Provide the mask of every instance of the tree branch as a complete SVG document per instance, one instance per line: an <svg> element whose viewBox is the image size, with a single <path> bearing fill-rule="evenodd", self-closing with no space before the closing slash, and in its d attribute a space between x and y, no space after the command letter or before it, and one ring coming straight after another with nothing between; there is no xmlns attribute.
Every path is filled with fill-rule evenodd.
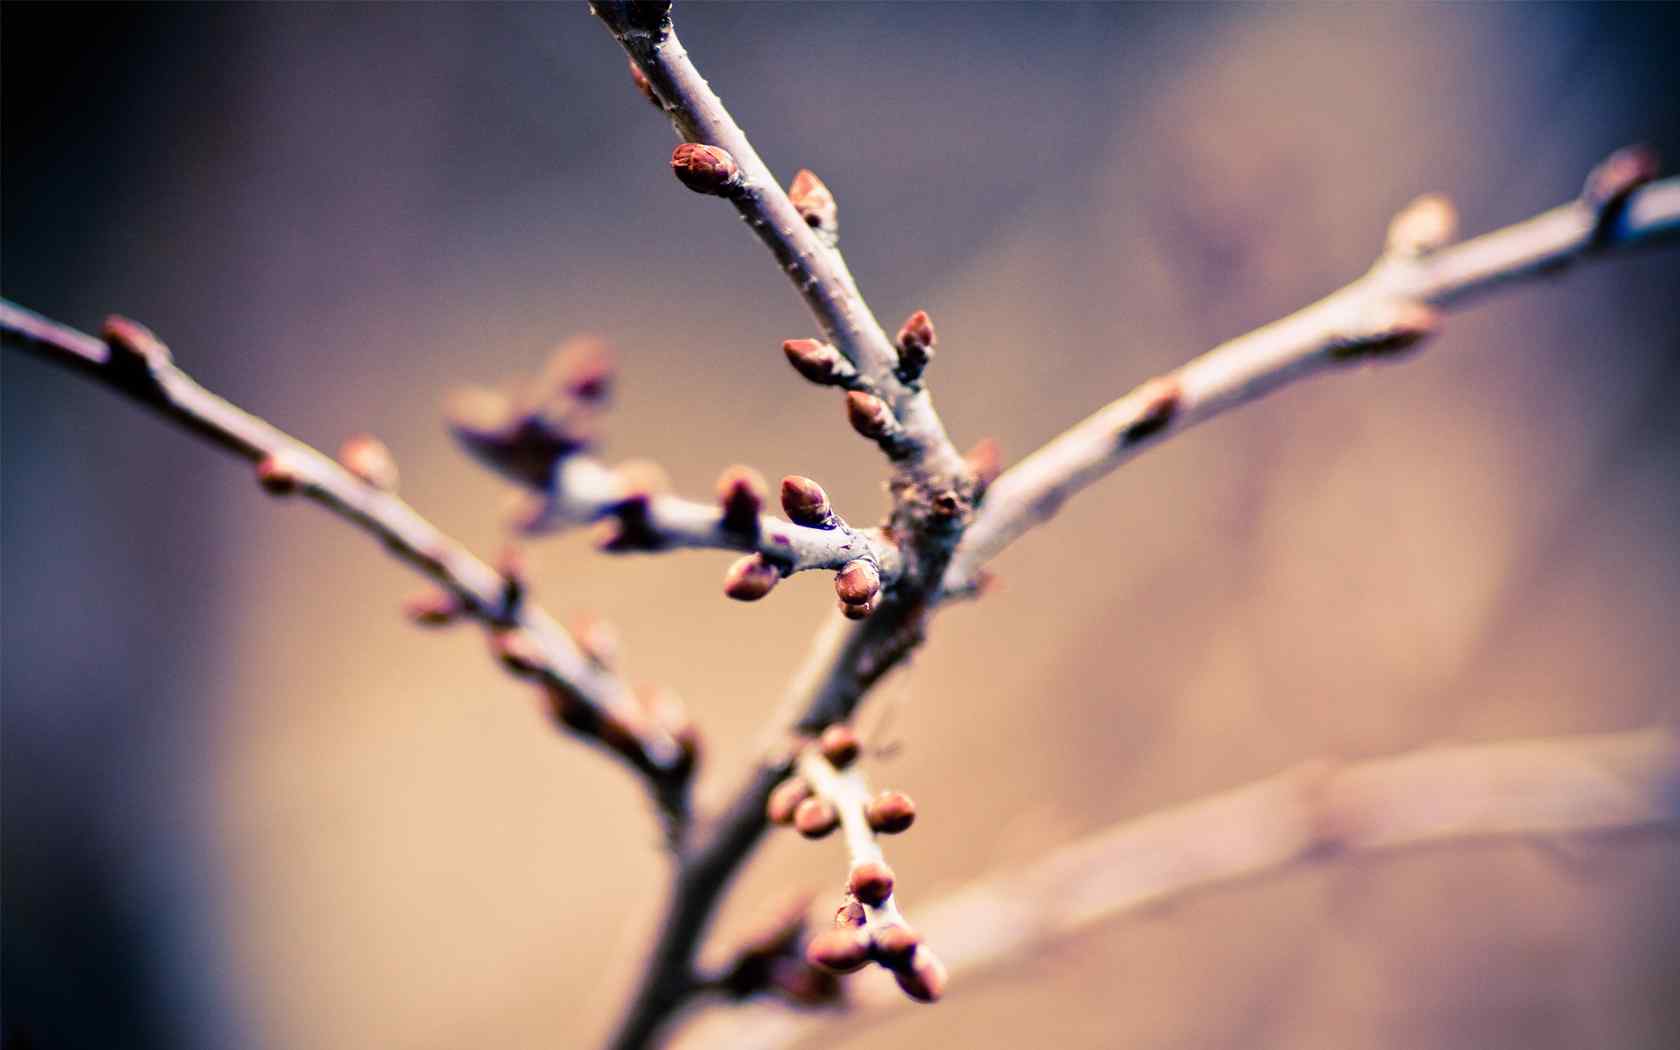
<svg viewBox="0 0 1680 1050"><path fill-rule="evenodd" d="M1653 176L1656 163L1649 153L1634 147L1613 155L1596 169L1581 198L1521 223L1445 248L1454 226L1450 206L1439 197L1422 197L1395 220L1387 250L1368 274L1297 313L1225 343L1168 374L1149 381L1063 433L999 476L989 487L945 574L944 590L959 594L973 591L983 566L1027 530L1050 519L1067 499L1159 440L1297 380L1345 364L1385 357L1415 345L1439 327L1439 312L1461 308L1476 295L1526 280L1560 273L1572 263L1661 242L1680 234L1680 178L1638 187Z"/></svg>
<svg viewBox="0 0 1680 1050"><path fill-rule="evenodd" d="M346 446L350 469L198 385L173 363L167 347L142 326L118 317L107 321L103 341L0 299L0 329L6 338L42 357L77 370L143 404L220 447L257 464L258 481L273 494L301 493L379 540L392 553L447 591L412 611L424 622L441 622L458 617L475 618L491 633L496 653L513 673L543 685L558 720L578 735L609 748L645 775L657 801L675 826L686 814L686 790L694 756L691 728L665 697L650 710L601 659L582 648L546 611L528 599L518 574L495 570L428 521L386 487L395 471L370 467L369 445Z"/></svg>
<svg viewBox="0 0 1680 1050"><path fill-rule="evenodd" d="M1115 825L1056 850L1042 860L988 876L923 909L923 928L941 944L951 970L969 972L1016 959L1085 927L1134 910L1215 886L1253 878L1319 859L1489 838L1577 835L1632 829L1673 829L1680 821L1680 739L1669 729L1425 749L1397 756L1351 763L1313 761L1243 787ZM792 1047L823 1031L824 1018L747 1006L684 1045L714 1045L761 1050ZM848 1032L904 1002L884 981L848 981Z"/></svg>
<svg viewBox="0 0 1680 1050"><path fill-rule="evenodd" d="M719 175L709 187L684 179L691 188L727 197L787 274L827 338L857 370L862 388L887 402L902 431L903 460L911 473L929 482L928 488L952 488L967 474L922 383L899 378L900 354L861 296L832 239L832 197L819 207L796 208L723 104L691 62L669 19L670 4L619 0L593 0L591 7L627 53L644 90L665 112L684 141L722 151L722 156L704 157L704 176Z"/></svg>

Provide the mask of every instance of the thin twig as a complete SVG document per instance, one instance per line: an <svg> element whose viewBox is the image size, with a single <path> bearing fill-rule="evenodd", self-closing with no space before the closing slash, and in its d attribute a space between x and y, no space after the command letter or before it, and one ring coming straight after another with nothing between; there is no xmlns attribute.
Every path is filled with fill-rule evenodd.
<svg viewBox="0 0 1680 1050"><path fill-rule="evenodd" d="M678 820L684 812L691 752L668 727L651 714L617 675L589 654L546 611L529 599L518 579L492 568L381 485L358 476L322 453L200 386L172 362L168 349L142 326L116 317L107 323L104 341L0 299L0 329L6 338L42 357L77 370L147 406L215 444L258 465L259 481L272 492L302 494L381 541L387 550L444 588L455 606L434 611L439 617L453 613L479 620L492 634L498 654L511 671L542 683L555 703L557 717L582 737L607 746L644 773L666 814Z"/></svg>
<svg viewBox="0 0 1680 1050"><path fill-rule="evenodd" d="M924 930L938 942L952 971L972 971L1009 962L1083 928L1136 909L1194 892L1263 875L1316 859L1479 839L1590 834L1630 829L1671 829L1680 823L1680 739L1669 729L1436 748L1355 763L1310 762L1250 785L1115 825L1058 849L1041 860L989 876L921 909ZM780 1050L798 1045L823 1031L825 1019L748 1005L720 1018L683 1045ZM852 980L848 984L848 1033L904 1003L887 981Z"/></svg>
<svg viewBox="0 0 1680 1050"><path fill-rule="evenodd" d="M724 150L739 170L725 194L793 283L825 335L856 368L872 393L886 401L902 428L910 471L948 489L966 474L962 459L950 440L924 386L899 379L900 354L860 294L837 249L808 224L720 100L694 66L669 20L670 3L650 3L633 0L596 0L590 6L622 46L683 140Z"/></svg>
<svg viewBox="0 0 1680 1050"><path fill-rule="evenodd" d="M990 486L945 575L947 593L972 592L982 567L1023 533L1052 517L1066 500L1159 440L1309 375L1406 348L1438 327L1437 311L1461 309L1479 294L1563 271L1570 264L1668 240L1680 233L1680 179L1669 179L1639 188L1604 186L1599 173L1627 165L1625 150L1599 166L1584 197L1528 220L1450 247L1395 242L1368 274L1318 302L1286 318L1229 341L1169 373L1144 384L1063 433L999 476ZM1396 220L1396 235L1431 219L1450 231L1451 221L1440 198L1424 198Z"/></svg>

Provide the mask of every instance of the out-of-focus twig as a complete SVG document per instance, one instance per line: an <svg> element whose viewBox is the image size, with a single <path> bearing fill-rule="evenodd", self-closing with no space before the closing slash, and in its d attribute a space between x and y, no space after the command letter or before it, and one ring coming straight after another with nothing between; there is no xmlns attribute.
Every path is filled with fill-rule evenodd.
<svg viewBox="0 0 1680 1050"><path fill-rule="evenodd" d="M1680 235L1680 178L1651 183L1657 164L1649 150L1632 146L1613 155L1595 169L1578 199L1520 223L1449 247L1456 223L1450 203L1435 195L1420 198L1394 219L1386 249L1370 272L1322 300L1290 316L1229 341L1169 373L1149 381L1080 422L1001 474L990 486L947 571L944 586L947 593L971 592L984 565L1020 535L1052 517L1067 499L1161 439L1302 378L1341 365L1388 357L1413 347L1438 329L1444 312L1459 309L1480 293L1559 273L1574 263L1649 245Z"/></svg>
<svg viewBox="0 0 1680 1050"><path fill-rule="evenodd" d="M1634 829L1672 829L1680 824L1680 740L1671 729L1434 748L1349 764L1319 760L1214 796L1121 823L1055 850L1041 860L997 873L921 908L922 927L955 972L977 970L1016 959L1079 929L1135 909L1206 888L1259 876L1315 859L1486 838L1573 835ZM823 1019L748 1006L701 1024L681 1045L763 1050L793 1047L822 1032ZM904 1002L886 981L848 980L848 1031Z"/></svg>
<svg viewBox="0 0 1680 1050"><path fill-rule="evenodd" d="M391 490L395 471L382 447L365 439L347 444L344 465L202 387L174 364L168 348L142 325L117 317L106 321L103 340L45 318L8 301L0 300L0 328L6 339L52 361L73 368L147 406L194 433L256 465L257 480L269 493L304 495L381 541L385 548L442 587L442 592L411 607L416 620L436 623L458 618L477 619L490 633L495 652L511 671L543 686L557 719L578 735L608 747L644 774L667 817L679 823L686 812L686 789L694 757L691 729L666 695L651 706L642 702L605 662L592 654L531 599L516 572L494 569L419 514Z"/></svg>

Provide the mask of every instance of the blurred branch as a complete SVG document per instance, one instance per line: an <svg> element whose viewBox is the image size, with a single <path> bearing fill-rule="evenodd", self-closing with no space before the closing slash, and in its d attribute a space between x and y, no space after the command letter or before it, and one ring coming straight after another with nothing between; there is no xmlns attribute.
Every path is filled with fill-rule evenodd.
<svg viewBox="0 0 1680 1050"><path fill-rule="evenodd" d="M1425 749L1392 757L1349 763L1314 761L1243 787L1116 825L1060 848L1038 861L987 877L923 909L923 927L939 944L952 971L977 970L1023 956L1099 921L1207 888L1263 875L1319 859L1479 839L1589 834L1646 828L1673 828L1680 820L1680 739L1668 729ZM822 1031L824 1019L746 1006L701 1029L685 1045L726 1045L736 1050L792 1047ZM849 981L847 1030L904 1002L885 982Z"/></svg>
<svg viewBox="0 0 1680 1050"><path fill-rule="evenodd" d="M1148 381L1043 446L992 482L945 575L944 588L952 594L973 590L983 566L1023 533L1052 518L1066 500L1159 440L1297 380L1340 365L1387 358L1412 347L1438 330L1442 312L1459 308L1479 293L1559 273L1574 263L1668 240L1680 233L1680 178L1644 185L1655 175L1655 157L1635 146L1614 154L1595 170L1580 198L1516 225L1447 248L1455 223L1450 204L1438 196L1422 197L1395 219L1385 253L1365 276L1295 314L1222 344L1174 371Z"/></svg>
<svg viewBox="0 0 1680 1050"><path fill-rule="evenodd" d="M381 541L388 550L444 589L410 607L411 616L427 624L471 617L489 631L495 652L513 673L540 683L549 698L555 718L578 735L610 748L643 774L674 829L686 815L687 786L694 756L691 729L666 696L652 709L642 703L598 655L590 653L528 596L517 571L493 569L391 492L396 471L382 445L365 438L345 445L345 466L203 388L174 364L166 346L144 327L120 317L107 320L101 340L0 299L0 329L7 339L49 360L73 368L143 404L220 447L257 464L257 481L273 495L302 494Z"/></svg>

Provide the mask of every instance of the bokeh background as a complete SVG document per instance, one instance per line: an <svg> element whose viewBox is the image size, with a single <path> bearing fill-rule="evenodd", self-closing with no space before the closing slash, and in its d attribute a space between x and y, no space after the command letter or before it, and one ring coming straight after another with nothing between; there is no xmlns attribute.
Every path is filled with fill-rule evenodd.
<svg viewBox="0 0 1680 1050"><path fill-rule="evenodd" d="M243 467L91 384L8 350L3 366L3 1026L19 1047L588 1047L608 1030L656 922L666 874L640 790L609 760L551 732L530 695L493 667L475 630L422 634L397 614L415 581L368 540L313 507L265 499ZM1322 378L1167 443L1090 492L999 560L1000 591L942 616L925 651L883 690L865 722L902 748L871 775L918 798L923 820L892 848L906 906L1111 822L1238 784L1314 756L1362 757L1443 742L1631 728L1674 720L1680 652L1680 256L1614 260L1486 303L1406 364ZM502 486L450 447L437 406L450 386L531 372L563 336L593 330L622 349L623 380L608 454L658 458L695 495L729 462L816 476L855 520L882 507L881 464L844 426L839 405L786 370L776 346L812 328L793 294L728 208L687 194L666 171L671 132L629 86L622 55L581 6L4 6L3 294L84 329L117 310L152 325L203 383L322 447L369 429L394 448L411 502L484 552L499 546ZM811 166L837 193L850 265L886 323L926 306L940 327L935 396L960 443L993 434L1017 456L1147 376L1332 289L1370 264L1390 215L1418 191L1448 191L1472 234L1567 200L1597 158L1632 140L1680 157L1679 9L1668 6L683 5L685 43L778 173ZM1680 840L1643 833L1582 842L1489 844L1310 866L1110 923L1045 955L961 981L946 1003L862 1032L834 1027L832 1046L1672 1047L1680 973ZM729 788L830 599L827 580L801 576L757 606L720 598L721 555L608 560L571 535L532 548L538 594L558 613L593 610L621 625L634 676L678 687L708 729L708 786ZM836 892L841 847L772 838L740 883L718 931L721 945L799 888Z"/></svg>

